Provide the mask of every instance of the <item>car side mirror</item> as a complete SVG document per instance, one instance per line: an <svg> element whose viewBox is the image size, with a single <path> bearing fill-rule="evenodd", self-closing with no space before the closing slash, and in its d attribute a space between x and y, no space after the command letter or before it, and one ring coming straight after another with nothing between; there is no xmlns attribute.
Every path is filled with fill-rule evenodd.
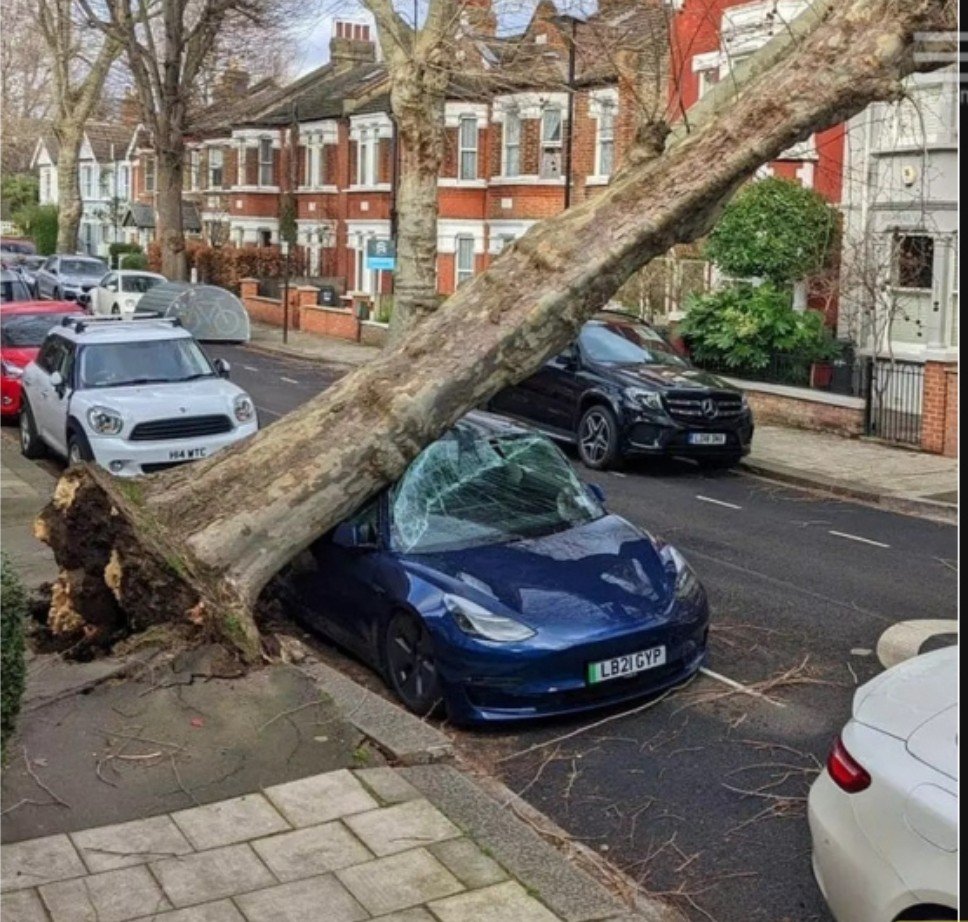
<svg viewBox="0 0 968 922"><path fill-rule="evenodd" d="M333 532L332 543L336 546L351 550L366 550L376 548L377 544L375 529L368 523L344 523L337 526Z"/></svg>
<svg viewBox="0 0 968 922"><path fill-rule="evenodd" d="M581 363L580 358L580 353L576 345L572 344L561 356L563 364L567 369L572 370L578 369Z"/></svg>
<svg viewBox="0 0 968 922"><path fill-rule="evenodd" d="M604 489L599 484L593 483L588 483L586 486L587 492L599 503L604 505L606 498Z"/></svg>
<svg viewBox="0 0 968 922"><path fill-rule="evenodd" d="M221 358L216 358L213 363L214 368L219 377L228 379L230 376L231 367L229 362Z"/></svg>

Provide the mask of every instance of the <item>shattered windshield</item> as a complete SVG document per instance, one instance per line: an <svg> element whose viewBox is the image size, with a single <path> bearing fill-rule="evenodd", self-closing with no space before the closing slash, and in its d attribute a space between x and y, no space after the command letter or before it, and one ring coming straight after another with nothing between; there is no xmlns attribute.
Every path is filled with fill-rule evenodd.
<svg viewBox="0 0 968 922"><path fill-rule="evenodd" d="M486 437L459 427L427 448L416 458L391 494L392 527L391 534L393 549L407 554L452 550L540 536L594 520L605 514L601 506L586 490L561 452L545 437L533 435Z"/></svg>

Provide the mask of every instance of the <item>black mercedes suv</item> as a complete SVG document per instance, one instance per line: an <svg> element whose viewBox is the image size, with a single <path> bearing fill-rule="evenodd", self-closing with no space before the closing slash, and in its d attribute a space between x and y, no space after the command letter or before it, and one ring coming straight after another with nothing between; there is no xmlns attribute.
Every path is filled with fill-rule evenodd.
<svg viewBox="0 0 968 922"><path fill-rule="evenodd" d="M754 428L752 415L742 391L713 375L693 367L654 329L626 313L603 311L585 324L576 343L526 380L501 392L489 403L487 408L527 423L552 436L575 443L584 465L598 470L618 466L624 457L636 455L688 456L709 467L730 467L749 451Z"/></svg>

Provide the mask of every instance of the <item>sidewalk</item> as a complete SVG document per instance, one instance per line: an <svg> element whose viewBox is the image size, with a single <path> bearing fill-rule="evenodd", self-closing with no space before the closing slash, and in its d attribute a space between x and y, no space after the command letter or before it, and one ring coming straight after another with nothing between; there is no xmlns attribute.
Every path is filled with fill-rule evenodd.
<svg viewBox="0 0 968 922"><path fill-rule="evenodd" d="M363 345L352 341L292 330L288 331L288 344L282 344L282 328L252 320L250 325L251 333L249 347L267 352L350 367L358 367L377 357L383 351L377 347Z"/></svg>
<svg viewBox="0 0 968 922"><path fill-rule="evenodd" d="M926 516L952 522L957 520L958 486L958 459L892 447L869 440L844 438L827 434L774 426L758 426L754 435L751 454L742 462L742 467L751 473L880 505L899 512Z"/></svg>

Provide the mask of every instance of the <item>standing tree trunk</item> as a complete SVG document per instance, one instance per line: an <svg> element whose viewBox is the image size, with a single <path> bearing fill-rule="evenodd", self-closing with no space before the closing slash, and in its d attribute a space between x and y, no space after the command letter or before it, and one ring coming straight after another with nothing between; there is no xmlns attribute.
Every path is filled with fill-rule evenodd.
<svg viewBox="0 0 968 922"><path fill-rule="evenodd" d="M53 133L58 145L57 164L58 199L58 211L57 252L64 253L73 253L77 250L80 222L83 208L79 187L79 172L78 159L84 131L83 123L58 119L53 128Z"/></svg>
<svg viewBox="0 0 968 922"><path fill-rule="evenodd" d="M69 469L37 525L62 567L49 620L56 629L96 644L154 622L194 623L235 643L243 655L254 659L260 650L252 608L266 582L295 555L401 473L422 447L448 429L465 411L533 372L574 338L582 323L636 270L677 243L690 241L707 232L734 191L761 165L815 132L847 119L874 100L895 98L901 78L917 68L931 69L939 63L914 63L915 33L953 30L954 9L940 0L828 0L777 37L756 59L774 54L775 64L752 72L728 104L706 107L710 117L693 119L693 133L658 158L627 164L603 193L534 228L391 350L247 441L198 464L135 482L118 480L91 465ZM787 50L775 57L777 42Z"/></svg>
<svg viewBox="0 0 968 922"><path fill-rule="evenodd" d="M182 133L178 131L156 143L157 160L156 195L156 236L161 248L161 273L171 280L187 280L188 276L183 225L183 207L184 145Z"/></svg>
<svg viewBox="0 0 968 922"><path fill-rule="evenodd" d="M444 111L447 73L445 69L407 59L390 67L391 104L400 152L400 167L395 203L397 214L397 266L394 276L394 307L389 330L389 343L392 348L418 323L437 308L436 268L438 225L438 182L444 149Z"/></svg>

